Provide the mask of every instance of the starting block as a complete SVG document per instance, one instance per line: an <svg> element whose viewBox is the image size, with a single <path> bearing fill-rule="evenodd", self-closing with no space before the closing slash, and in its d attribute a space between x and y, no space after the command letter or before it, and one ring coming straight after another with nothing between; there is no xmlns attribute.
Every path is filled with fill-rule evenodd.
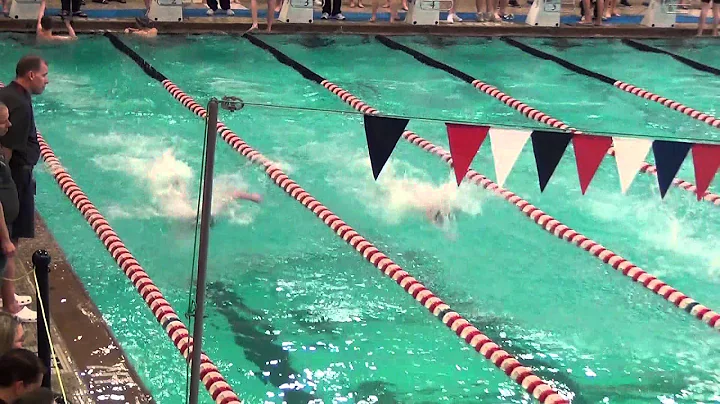
<svg viewBox="0 0 720 404"><path fill-rule="evenodd" d="M651 0L645 14L641 22L641 25L651 27L674 27L676 22L676 14L687 14L688 10L680 10L678 7L679 5L677 0Z"/></svg>
<svg viewBox="0 0 720 404"><path fill-rule="evenodd" d="M314 0L284 0L279 15L279 20L288 23L313 23L313 16Z"/></svg>
<svg viewBox="0 0 720 404"><path fill-rule="evenodd" d="M453 6L453 0L410 0L408 6L408 10L405 17L405 23L416 25L438 25L439 23L441 11L449 11Z"/></svg>
<svg viewBox="0 0 720 404"><path fill-rule="evenodd" d="M42 1L38 0L12 0L9 13L11 18L21 20L37 20L40 6Z"/></svg>
<svg viewBox="0 0 720 404"><path fill-rule="evenodd" d="M148 14L148 18L153 21L178 22L183 20L183 4L182 0L156 0L151 3L150 9Z"/></svg>
<svg viewBox="0 0 720 404"><path fill-rule="evenodd" d="M527 17L526 22L527 24L535 26L550 26L559 27L562 7L562 0L534 0Z"/></svg>

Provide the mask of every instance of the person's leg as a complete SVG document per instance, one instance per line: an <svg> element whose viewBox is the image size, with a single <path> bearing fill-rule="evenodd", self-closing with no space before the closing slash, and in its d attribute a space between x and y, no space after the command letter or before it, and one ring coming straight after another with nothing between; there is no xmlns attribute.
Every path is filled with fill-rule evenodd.
<svg viewBox="0 0 720 404"><path fill-rule="evenodd" d="M596 18L595 25L602 25L602 18L604 14L604 0L596 0Z"/></svg>
<svg viewBox="0 0 720 404"><path fill-rule="evenodd" d="M372 0L371 7L371 17L369 21L371 22L375 22L377 19L377 11L379 7L379 0Z"/></svg>
<svg viewBox="0 0 720 404"><path fill-rule="evenodd" d="M212 12L214 12L218 10L218 4L217 0L206 0L209 8Z"/></svg>
<svg viewBox="0 0 720 404"><path fill-rule="evenodd" d="M7 312L13 314L18 312L20 308L15 299L15 289L13 280L15 277L15 269L14 260L10 259L7 263L4 271L3 278L1 281L0 291L0 295L3 305L2 309Z"/></svg>
<svg viewBox="0 0 720 404"><path fill-rule="evenodd" d="M275 10L275 6L276 0L268 0L267 27L267 32L271 32L273 22L274 22L275 15L274 14Z"/></svg>
<svg viewBox="0 0 720 404"><path fill-rule="evenodd" d="M231 7L230 0L219 0L220 8L223 10L227 11L231 9Z"/></svg>
<svg viewBox="0 0 720 404"><path fill-rule="evenodd" d="M718 26L720 22L720 4L713 2L713 30L712 35L714 36L718 36Z"/></svg>
<svg viewBox="0 0 720 404"><path fill-rule="evenodd" d="M697 36L702 36L705 26L705 21L710 10L711 3L710 5L710 3L703 0L702 7L699 19Z"/></svg>
<svg viewBox="0 0 720 404"><path fill-rule="evenodd" d="M332 0L332 8L331 15L334 16L341 14L341 10L342 0Z"/></svg>
<svg viewBox="0 0 720 404"><path fill-rule="evenodd" d="M581 20L581 22L588 24L592 23L593 18L592 15L592 10L593 10L591 1L589 0L582 0L583 5L584 15Z"/></svg>
<svg viewBox="0 0 720 404"><path fill-rule="evenodd" d="M477 21L481 22L485 21L485 7L486 9L485 3L486 5L485 0L476 0Z"/></svg>
<svg viewBox="0 0 720 404"><path fill-rule="evenodd" d="M331 9L331 0L325 0L322 9L323 16L327 15L328 16L330 15Z"/></svg>
<svg viewBox="0 0 720 404"><path fill-rule="evenodd" d="M258 27L258 7L257 0L251 0L251 11L252 25L250 29L251 30L257 29Z"/></svg>
<svg viewBox="0 0 720 404"><path fill-rule="evenodd" d="M497 14L497 0L486 0L486 2L487 16L489 21L496 21L500 18Z"/></svg>

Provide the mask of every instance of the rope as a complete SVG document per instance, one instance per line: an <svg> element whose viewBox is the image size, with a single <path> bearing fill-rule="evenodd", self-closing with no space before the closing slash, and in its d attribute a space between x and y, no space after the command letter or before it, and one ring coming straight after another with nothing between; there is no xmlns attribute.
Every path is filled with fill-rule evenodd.
<svg viewBox="0 0 720 404"><path fill-rule="evenodd" d="M518 111L529 118L555 128L569 132L573 134L585 134L585 133L569 126L565 123L530 106L504 93L494 86L481 81L477 79L473 79L469 83L479 90L502 102L508 106ZM400 50L414 57L421 62L430 65L429 62L433 59L413 49L398 43L384 36L375 36L379 41L392 49ZM689 192L696 192L696 187L691 183L679 178L674 178L672 184ZM702 196L703 199L712 203L716 206L720 206L720 196L706 191ZM657 170L655 166L643 161L640 171L654 175L657 175ZM616 154L612 148L608 152L609 155L613 156Z"/></svg>
<svg viewBox="0 0 720 404"><path fill-rule="evenodd" d="M501 40L527 53L540 58L554 62L564 67L569 70L594 78L637 96L646 99L659 103L671 109L675 110L714 127L720 127L720 119L708 114L706 114L686 106L678 102L658 95L628 83L605 76L591 71L565 60L532 47L510 38L504 37L500 37Z"/></svg>
<svg viewBox="0 0 720 404"><path fill-rule="evenodd" d="M714 328L720 330L720 315L656 278L633 264L629 261L560 222L510 191L502 188L486 177L471 169L465 175L471 182L494 192L516 206L527 216L544 229L557 237L565 240L583 249L637 282ZM360 112L371 115L378 115L379 111L366 104L361 100L337 85L323 79L321 85ZM405 131L401 136L406 140L439 157L451 166L453 163L450 153L424 139L410 131Z"/></svg>
<svg viewBox="0 0 720 404"><path fill-rule="evenodd" d="M61 375L59 367L57 363L57 357L51 335L51 330L47 318L45 314L46 313L44 305L41 298L39 298L41 295L36 274L35 275L35 271L27 271L33 273L34 279L34 285L28 278L28 283L35 288L38 297L37 301L41 309L42 319L46 329L50 347L52 358L52 363L58 376L61 392L65 403L69 402L68 401L66 392Z"/></svg>
<svg viewBox="0 0 720 404"><path fill-rule="evenodd" d="M28 270L22 275L18 277L14 278L0 277L3 281L8 281L13 282L20 281L29 277L31 273L34 273L34 271L30 270ZM9 257L9 259L13 259L11 258Z"/></svg>
<svg viewBox="0 0 720 404"><path fill-rule="evenodd" d="M186 361L191 361L193 340L187 329L163 295L103 216L95 207L61 164L48 144L39 132L37 132L40 153L50 172L62 190L84 217L118 265L133 284L164 330ZM201 357L200 377L206 389L217 404L238 404L242 403L211 360L203 353ZM0 88L4 87L4 83L0 82Z"/></svg>
<svg viewBox="0 0 720 404"><path fill-rule="evenodd" d="M542 403L555 404L569 404L569 402L549 385L534 374L530 368L524 366L510 354L501 348L427 288L398 265L321 203L302 188L269 160L250 146L222 123L218 121L217 130L221 138L235 150L254 163L263 167L266 173L275 184L304 206L310 210L340 237L377 268L397 283L410 295L477 351L490 360L497 367ZM201 118L207 118L207 111L168 79L162 81L163 87L184 106Z"/></svg>
<svg viewBox="0 0 720 404"><path fill-rule="evenodd" d="M178 350L187 361L191 360L193 342L188 330L159 290L104 217L90 201L65 169L60 165L59 161L43 137L38 132L38 141L40 145L41 155L46 164L50 166L52 174L65 194L82 214L115 260L129 278ZM214 401L218 404L236 404L242 402L233 391L231 386L227 383L217 368L207 356L202 354L200 376L204 385Z"/></svg>

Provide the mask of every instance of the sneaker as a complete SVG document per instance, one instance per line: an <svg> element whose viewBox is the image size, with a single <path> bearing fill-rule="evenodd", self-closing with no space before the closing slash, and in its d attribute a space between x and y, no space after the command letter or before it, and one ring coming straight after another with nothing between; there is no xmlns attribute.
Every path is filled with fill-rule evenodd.
<svg viewBox="0 0 720 404"><path fill-rule="evenodd" d="M23 295L19 295L15 294L15 299L18 305L22 306L26 306L32 303L32 300L31 296ZM0 299L0 309L1 307L2 309L3 305L2 299Z"/></svg>
<svg viewBox="0 0 720 404"><path fill-rule="evenodd" d="M328 20L329 16L329 14L327 13L322 13L321 18L321 19L326 20Z"/></svg>
<svg viewBox="0 0 720 404"><path fill-rule="evenodd" d="M460 22L464 21L456 14L453 14L449 13L447 18L447 22L452 24L454 22Z"/></svg>
<svg viewBox="0 0 720 404"><path fill-rule="evenodd" d="M340 13L339 13L331 17L336 20L342 21L346 19L346 17Z"/></svg>
<svg viewBox="0 0 720 404"><path fill-rule="evenodd" d="M235 14L233 10L232 9L228 9L227 11L226 9L226 15L229 16L234 16Z"/></svg>
<svg viewBox="0 0 720 404"><path fill-rule="evenodd" d="M25 305L19 312L14 314L14 317L18 319L21 323L37 323L37 312L30 309Z"/></svg>
<svg viewBox="0 0 720 404"><path fill-rule="evenodd" d="M85 13L81 11L75 11L77 12L73 12L73 17L84 18L88 18L88 15Z"/></svg>
<svg viewBox="0 0 720 404"><path fill-rule="evenodd" d="M206 13L208 16L212 16L216 13L211 9L208 9Z"/></svg>

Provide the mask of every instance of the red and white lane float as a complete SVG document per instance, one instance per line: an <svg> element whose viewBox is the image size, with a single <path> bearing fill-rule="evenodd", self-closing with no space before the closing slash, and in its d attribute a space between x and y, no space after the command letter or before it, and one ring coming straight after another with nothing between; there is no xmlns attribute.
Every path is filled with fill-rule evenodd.
<svg viewBox="0 0 720 404"><path fill-rule="evenodd" d="M222 123L218 121L217 130L221 138L235 150L257 165L264 167L266 173L275 184L304 206L333 230L337 236L341 238L384 274L392 279L417 301L461 338L542 403L570 403L549 385L534 374L530 368L524 366L515 358L496 344L433 293L415 278L395 263L371 243L291 179L271 161L250 146ZM207 111L168 79L161 82L169 93L184 106L201 118L207 118Z"/></svg>

